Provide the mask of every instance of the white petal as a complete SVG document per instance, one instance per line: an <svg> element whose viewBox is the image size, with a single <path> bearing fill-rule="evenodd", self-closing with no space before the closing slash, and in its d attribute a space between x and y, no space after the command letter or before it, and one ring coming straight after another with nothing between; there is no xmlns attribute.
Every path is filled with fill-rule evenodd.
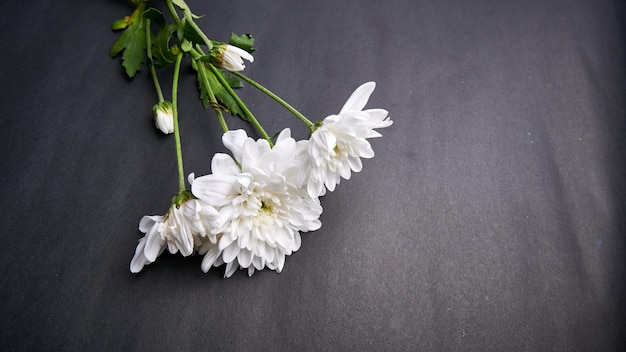
<svg viewBox="0 0 626 352"><path fill-rule="evenodd" d="M130 271L133 273L139 273L148 262L144 255L144 251L146 240L145 236L139 240L134 256L131 261L130 266Z"/></svg>
<svg viewBox="0 0 626 352"><path fill-rule="evenodd" d="M206 273L213 265L218 257L220 256L221 252L217 246L212 246L205 254L201 264L201 270Z"/></svg>
<svg viewBox="0 0 626 352"><path fill-rule="evenodd" d="M291 139L291 133L289 128L286 128L281 131L276 140L276 144L277 144L283 140L286 139Z"/></svg>
<svg viewBox="0 0 626 352"><path fill-rule="evenodd" d="M207 176L202 176L195 179L191 187L193 195L211 205L216 207L223 206L230 203L232 197L230 196L233 192L233 185L237 180L237 176L215 175L205 175Z"/></svg>
<svg viewBox="0 0 626 352"><path fill-rule="evenodd" d="M227 278L231 277L234 273L237 270L238 266L236 262L228 262L226 266L225 273L224 277Z"/></svg>
<svg viewBox="0 0 626 352"><path fill-rule="evenodd" d="M144 216L140 221L139 226L139 230L143 233L148 233L157 222L162 222L163 218L162 216L157 215L155 216Z"/></svg>
<svg viewBox="0 0 626 352"><path fill-rule="evenodd" d="M227 50L230 51L244 59L249 60L247 61L253 62L254 58L251 54L244 50L238 47L228 44L227 46Z"/></svg>
<svg viewBox="0 0 626 352"><path fill-rule="evenodd" d="M216 153L212 159L211 164L211 168L212 174L217 175L236 175L241 171L239 167L236 163L234 159L230 155L222 153Z"/></svg>
<svg viewBox="0 0 626 352"><path fill-rule="evenodd" d="M236 242L233 242L227 247L222 251L222 257L224 261L224 262L229 263L233 261L236 258L240 251L240 249Z"/></svg>
<svg viewBox="0 0 626 352"><path fill-rule="evenodd" d="M161 253L164 248L165 244L165 240L161 238L160 234L156 230L155 226L152 231L145 237L146 239L145 243L144 254L146 258L149 262L154 262L159 254Z"/></svg>
<svg viewBox="0 0 626 352"><path fill-rule="evenodd" d="M252 252L246 249L241 249L243 250L240 250L237 256L238 262L240 267L244 268L248 268L252 262L253 258Z"/></svg>
<svg viewBox="0 0 626 352"><path fill-rule="evenodd" d="M222 141L225 147L230 150L234 157L237 161L241 162L241 153L243 146L244 141L248 138L246 133L243 129L234 130L228 131L222 136Z"/></svg>
<svg viewBox="0 0 626 352"><path fill-rule="evenodd" d="M263 269L265 265L264 258L255 256L254 258L253 256L253 261L252 263L255 269L260 270L262 270Z"/></svg>
<svg viewBox="0 0 626 352"><path fill-rule="evenodd" d="M349 98L341 109L340 114L350 111L360 111L364 108L368 101L376 86L375 82L367 82L356 89Z"/></svg>

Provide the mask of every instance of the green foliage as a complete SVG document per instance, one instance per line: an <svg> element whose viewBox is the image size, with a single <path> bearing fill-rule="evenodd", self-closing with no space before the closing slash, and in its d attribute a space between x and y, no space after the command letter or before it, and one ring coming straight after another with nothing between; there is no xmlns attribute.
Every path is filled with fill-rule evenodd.
<svg viewBox="0 0 626 352"><path fill-rule="evenodd" d="M254 39L251 34L243 34L240 36L234 33L231 33L230 43L229 44L236 46L250 53L252 53L256 50L252 47L254 43Z"/></svg>
<svg viewBox="0 0 626 352"><path fill-rule="evenodd" d="M215 106L211 106L208 88L212 91L220 106L217 107L235 116L238 116L247 122L249 120L235 100L221 82L207 66L208 65L212 65L203 58L197 60L193 60L192 65L197 72L197 79L199 87L201 101L204 108L211 107L215 108ZM238 88L242 86L242 83L236 78L226 74L220 70L221 77L222 76L231 88Z"/></svg>
<svg viewBox="0 0 626 352"><path fill-rule="evenodd" d="M183 37L194 44L198 44L202 45L205 44L204 40L199 32L197 27L192 25L189 18L185 17L181 22L181 26L183 35Z"/></svg>
<svg viewBox="0 0 626 352"><path fill-rule="evenodd" d="M152 39L152 45L151 50L153 58L156 60L155 66L160 67L164 67L174 62L178 51L178 47L170 47L170 41L173 34L177 29L177 25L168 25L165 17L159 10L152 8L150 8L143 13L143 17L152 20L157 25L158 31L156 35Z"/></svg>
<svg viewBox="0 0 626 352"><path fill-rule="evenodd" d="M146 55L146 20L142 15L146 4L140 3L131 16L114 22L113 27L114 29L118 28L124 30L113 45L109 52L110 57L115 57L122 52L122 64L128 76L132 78L140 70Z"/></svg>

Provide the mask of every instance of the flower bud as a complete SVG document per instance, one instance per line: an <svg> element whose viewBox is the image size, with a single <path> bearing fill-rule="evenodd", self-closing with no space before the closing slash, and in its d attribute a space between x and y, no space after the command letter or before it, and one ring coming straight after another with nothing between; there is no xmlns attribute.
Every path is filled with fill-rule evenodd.
<svg viewBox="0 0 626 352"><path fill-rule="evenodd" d="M229 71L241 71L245 69L243 58L253 63L254 57L250 53L238 47L223 43L221 43L216 45L212 48L210 53L211 61L214 65Z"/></svg>
<svg viewBox="0 0 626 352"><path fill-rule="evenodd" d="M159 130L165 134L170 134L174 132L173 110L171 102L166 101L162 101L154 105L153 110L154 117L156 126Z"/></svg>

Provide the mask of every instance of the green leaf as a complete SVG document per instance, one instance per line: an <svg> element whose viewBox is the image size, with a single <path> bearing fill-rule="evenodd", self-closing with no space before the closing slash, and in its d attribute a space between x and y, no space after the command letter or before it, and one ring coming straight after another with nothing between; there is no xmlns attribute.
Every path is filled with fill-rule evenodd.
<svg viewBox="0 0 626 352"><path fill-rule="evenodd" d="M240 36L236 35L235 33L231 33L230 44L238 47L245 50L250 53L254 52L256 49L252 47L254 43L254 39L251 34L243 34Z"/></svg>
<svg viewBox="0 0 626 352"><path fill-rule="evenodd" d="M205 43L201 35L198 33L196 28L190 24L189 25L189 20L185 17L181 23L182 28L183 32L183 37L193 43L196 44L204 45Z"/></svg>
<svg viewBox="0 0 626 352"><path fill-rule="evenodd" d="M181 49L185 52L189 52L193 49L193 45L190 41L186 40L183 40L181 44Z"/></svg>
<svg viewBox="0 0 626 352"><path fill-rule="evenodd" d="M202 17L203 16L198 16L194 14L192 14L190 9L188 5L186 4L184 0L172 0L172 3L180 8L185 14L186 17L188 13L192 18L193 18L197 19Z"/></svg>
<svg viewBox="0 0 626 352"><path fill-rule="evenodd" d="M152 7L143 12L143 17L146 18L150 19L152 21L156 24L158 28L162 28L166 27L167 23L165 16L160 11Z"/></svg>
<svg viewBox="0 0 626 352"><path fill-rule="evenodd" d="M109 53L110 57L114 57L122 52L122 65L125 69L127 75L132 78L141 69L146 53L146 40L145 21L143 17L139 16L124 30L112 47Z"/></svg>
<svg viewBox="0 0 626 352"><path fill-rule="evenodd" d="M156 36L154 36L152 47L152 54L154 59L156 59L156 67L164 67L174 62L176 58L178 51L178 47L170 47L170 41L174 32L176 32L176 25L170 25L160 29Z"/></svg>
<svg viewBox="0 0 626 352"><path fill-rule="evenodd" d="M197 72L197 79L199 87L202 104L204 108L211 106L207 88L206 84L208 84L216 99L220 105L219 108L235 116L238 116L244 120L249 121L235 100L217 78L210 69L205 66L207 64L201 61L192 60L192 66ZM228 82L229 86L232 83ZM202 77L206 77L206 80Z"/></svg>
<svg viewBox="0 0 626 352"><path fill-rule="evenodd" d="M238 78L228 74L224 71L222 69L221 74L222 76L231 88L237 89L243 87L243 85L242 81Z"/></svg>
<svg viewBox="0 0 626 352"><path fill-rule="evenodd" d="M126 28L130 25L130 16L125 16L124 18L116 20L112 25L112 30L116 31L118 30L122 30Z"/></svg>
<svg viewBox="0 0 626 352"><path fill-rule="evenodd" d="M226 71L222 70L220 70L221 75L231 88L237 89L243 87L243 82L238 78L226 73ZM200 61L206 63L211 63L211 57L206 55L196 58L197 61Z"/></svg>
<svg viewBox="0 0 626 352"><path fill-rule="evenodd" d="M172 0L172 3L182 9L180 10L186 11L190 11L190 9L187 4L186 4L184 0Z"/></svg>
<svg viewBox="0 0 626 352"><path fill-rule="evenodd" d="M170 47L170 41L173 34L177 29L177 25L167 25L167 21L164 15L158 10L154 8L150 8L143 12L143 17L155 23L158 29L156 36L151 36L152 44L151 50L153 59L156 59L155 66L160 67L164 67L174 62L178 51L178 47ZM150 23L147 20L146 23Z"/></svg>

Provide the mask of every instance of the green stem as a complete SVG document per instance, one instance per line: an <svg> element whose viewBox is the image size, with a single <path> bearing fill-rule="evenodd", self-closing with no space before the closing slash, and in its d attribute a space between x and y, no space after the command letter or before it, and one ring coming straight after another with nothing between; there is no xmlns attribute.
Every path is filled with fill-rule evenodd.
<svg viewBox="0 0 626 352"><path fill-rule="evenodd" d="M219 107L216 99L209 82L206 71L202 68L205 63L199 60L194 60L203 83L206 88L209 99L209 103L212 109L213 109L217 116L223 131L225 132L229 131L227 124L220 108Z"/></svg>
<svg viewBox="0 0 626 352"><path fill-rule="evenodd" d="M153 63L152 54L151 34L150 27L150 20L146 18L146 34L147 56L148 57L147 64L148 68L149 66L150 73L152 77L159 100L159 102L163 102L164 98Z"/></svg>
<svg viewBox="0 0 626 352"><path fill-rule="evenodd" d="M173 112L174 132L176 151L177 161L178 165L179 187L179 191L181 192L185 190L185 184L183 164L181 143L178 119L177 98L178 85L178 81L182 59L183 57L183 52L179 52L176 61L174 69L172 89L172 106Z"/></svg>
<svg viewBox="0 0 626 352"><path fill-rule="evenodd" d="M183 9L184 16L184 20L191 26L202 39L207 46L209 50L213 47L211 41L198 26L193 20L193 16L188 7L185 9ZM166 4L171 15L177 24L180 24L181 20L177 13L171 0L165 0Z"/></svg>
<svg viewBox="0 0 626 352"><path fill-rule="evenodd" d="M171 0L166 0L165 2L172 17L176 23L177 24L181 23L180 22L180 19L177 13Z"/></svg>
<svg viewBox="0 0 626 352"><path fill-rule="evenodd" d="M213 73L224 87L237 103L244 113L250 120L252 124L257 130L265 140L267 140L271 147L273 143L270 137L263 128L258 121L243 102L233 90L223 77L221 73L213 64L207 63L208 67L210 68Z"/></svg>
<svg viewBox="0 0 626 352"><path fill-rule="evenodd" d="M247 82L273 99L284 107L306 124L310 131L313 132L315 127L314 123L307 119L303 114L298 111L285 101L269 90L260 84L248 77L239 72L231 72L231 73Z"/></svg>
<svg viewBox="0 0 626 352"><path fill-rule="evenodd" d="M185 11L185 15L186 21L196 32L202 39L207 46L209 50L213 47L211 41L198 26L192 19L192 15L189 11Z"/></svg>

